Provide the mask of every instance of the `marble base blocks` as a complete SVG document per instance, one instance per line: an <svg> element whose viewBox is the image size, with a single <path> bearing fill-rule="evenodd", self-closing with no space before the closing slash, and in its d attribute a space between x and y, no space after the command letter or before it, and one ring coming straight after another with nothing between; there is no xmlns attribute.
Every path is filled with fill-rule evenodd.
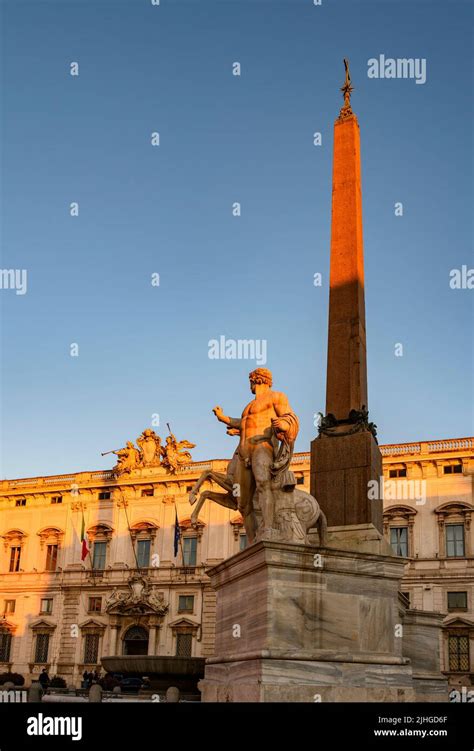
<svg viewBox="0 0 474 751"><path fill-rule="evenodd" d="M417 618L411 617L398 591L404 560L378 552L367 552L367 545L344 550L331 547L331 537L340 545L340 538L330 530L328 548L264 541L255 544L208 571L217 596L215 655L207 660L204 679L199 684L203 702L261 702L364 701L444 701L447 695L446 681L439 671L439 617L432 613L417 613ZM360 529L352 528L352 538L373 539L372 548L377 551L385 550L376 530L372 526L372 537L363 524ZM416 665L418 631L423 644L421 666ZM405 628L410 655L404 653Z"/></svg>

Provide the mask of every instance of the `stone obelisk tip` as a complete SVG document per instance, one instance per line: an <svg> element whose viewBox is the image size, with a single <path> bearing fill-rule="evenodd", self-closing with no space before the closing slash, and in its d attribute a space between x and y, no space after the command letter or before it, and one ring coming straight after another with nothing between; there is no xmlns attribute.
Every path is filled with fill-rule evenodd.
<svg viewBox="0 0 474 751"><path fill-rule="evenodd" d="M353 113L350 100L352 91L354 90L351 84L351 79L349 67L349 62L347 58L344 58L345 74L345 80L341 90L343 94L344 104L340 111L338 119L342 120L354 114Z"/></svg>

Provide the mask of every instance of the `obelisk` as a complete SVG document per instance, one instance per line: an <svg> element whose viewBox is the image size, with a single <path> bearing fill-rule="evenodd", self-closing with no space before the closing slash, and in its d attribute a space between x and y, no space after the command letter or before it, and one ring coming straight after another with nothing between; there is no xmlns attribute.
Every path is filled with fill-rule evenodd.
<svg viewBox="0 0 474 751"><path fill-rule="evenodd" d="M329 526L372 524L382 531L382 499L369 498L369 480L379 480L382 474L381 456L375 437L375 426L368 421L368 393L367 382L362 204L359 125L351 106L352 85L347 60L344 60L346 71L345 83L342 88L344 102L334 126L329 314L326 398L326 413L321 422L318 438L311 443L311 493L316 497L327 516Z"/></svg>
<svg viewBox="0 0 474 751"><path fill-rule="evenodd" d="M358 123L350 108L351 79L346 65L344 104L335 126L327 399L327 413L322 422L319 437L312 442L311 470L312 490L329 519L328 534L305 543L299 538L278 539L264 534L235 555L207 569L216 597L215 653L206 660L204 679L199 682L203 702L402 702L446 700L447 680L440 672L439 649L442 615L407 609L399 593L406 559L395 555L381 532L382 500L369 500L368 482L381 476L381 456L375 438L375 426L368 422L359 136ZM279 529L285 534L288 523L293 525L291 493L285 491L279 510ZM215 414L223 423L238 428L242 420L225 416L219 408ZM404 638L398 638L403 627Z"/></svg>

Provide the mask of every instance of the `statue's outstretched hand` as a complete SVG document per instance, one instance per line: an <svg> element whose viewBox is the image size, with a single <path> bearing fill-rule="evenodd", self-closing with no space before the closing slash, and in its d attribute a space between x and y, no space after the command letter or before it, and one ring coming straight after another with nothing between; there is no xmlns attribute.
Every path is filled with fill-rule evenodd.
<svg viewBox="0 0 474 751"><path fill-rule="evenodd" d="M218 420L223 420L221 419L225 416L224 415L222 408L220 406L216 406L212 410Z"/></svg>

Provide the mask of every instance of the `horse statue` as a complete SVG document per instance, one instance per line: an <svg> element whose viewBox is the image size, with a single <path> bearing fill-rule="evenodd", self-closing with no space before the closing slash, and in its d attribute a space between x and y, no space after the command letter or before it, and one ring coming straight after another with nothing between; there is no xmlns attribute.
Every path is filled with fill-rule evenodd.
<svg viewBox="0 0 474 751"><path fill-rule="evenodd" d="M235 482L235 473L238 461L237 449L227 467L226 474L209 470L203 471L201 475L189 493L189 501L191 505L195 505L191 517L191 525L197 525L199 513L205 502L209 499L226 508L241 512L249 544L255 540L255 517L252 506L243 508L239 503L238 487ZM295 487L292 491L284 492L280 490L279 497L291 501L282 505L292 508L303 531L303 537L302 542L308 544L306 533L313 529L317 529L319 536L319 544L323 547L326 543L327 520L316 499L308 493ZM206 481L214 482L226 491L223 493L211 490L206 490L199 494L200 489ZM290 535L286 541L292 541L293 537ZM279 541L285 541L284 533Z"/></svg>

